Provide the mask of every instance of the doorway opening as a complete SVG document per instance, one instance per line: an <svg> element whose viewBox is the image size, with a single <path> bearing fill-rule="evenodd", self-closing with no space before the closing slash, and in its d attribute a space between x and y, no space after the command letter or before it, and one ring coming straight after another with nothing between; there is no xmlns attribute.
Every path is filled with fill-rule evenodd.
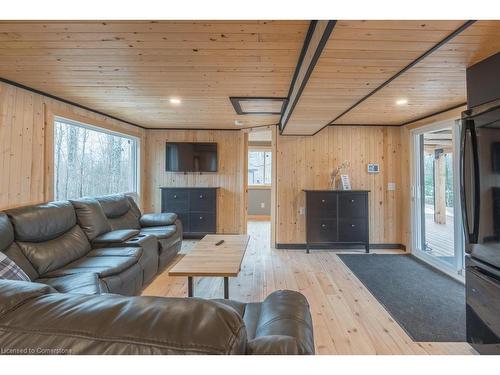
<svg viewBox="0 0 500 375"><path fill-rule="evenodd" d="M412 252L418 257L438 268L456 277L463 274L464 251L461 224L458 172L459 164L459 126L454 120L450 120L431 125L427 127L413 130L413 138L413 194L413 247Z"/></svg>
<svg viewBox="0 0 500 375"><path fill-rule="evenodd" d="M273 221L274 213L274 199L275 195L274 190L275 182L274 184L275 166L274 139L276 131L275 127L253 128L248 134L247 169L247 184L246 188L247 196L247 215L249 230L250 232L250 226L261 228L261 232L270 234L270 242L273 244L272 240L274 231Z"/></svg>

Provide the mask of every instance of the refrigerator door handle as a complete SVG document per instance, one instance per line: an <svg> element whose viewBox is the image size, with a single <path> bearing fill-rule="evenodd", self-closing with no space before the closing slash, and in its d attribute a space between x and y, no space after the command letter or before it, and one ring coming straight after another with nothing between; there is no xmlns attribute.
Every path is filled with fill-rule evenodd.
<svg viewBox="0 0 500 375"><path fill-rule="evenodd" d="M478 243L479 231L480 207L480 179L478 146L476 130L473 121L471 121L470 124L471 142L472 148L474 175L474 187L473 222L473 228L471 240L471 243Z"/></svg>
<svg viewBox="0 0 500 375"><path fill-rule="evenodd" d="M459 170L460 174L460 180L461 204L462 218L464 230L465 240L468 243L470 243L471 233L470 234L469 221L467 207L467 195L465 189L465 155L467 139L467 135L468 131L466 122L462 121L461 133L460 154L460 166Z"/></svg>
<svg viewBox="0 0 500 375"><path fill-rule="evenodd" d="M460 166L460 188L462 197L461 201L462 205L462 213L466 239L467 243L477 243L478 239L480 211L480 189L479 162L477 139L474 123L472 120L464 120L462 124L461 139ZM467 134L470 134L470 141L472 157L472 171L474 178L474 186L472 206L472 233L469 226L468 197L465 187L465 152L468 138Z"/></svg>

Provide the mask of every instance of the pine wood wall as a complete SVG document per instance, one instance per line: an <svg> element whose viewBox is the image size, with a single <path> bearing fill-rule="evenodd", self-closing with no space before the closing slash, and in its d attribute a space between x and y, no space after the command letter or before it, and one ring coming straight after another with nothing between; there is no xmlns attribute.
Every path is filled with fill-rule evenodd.
<svg viewBox="0 0 500 375"><path fill-rule="evenodd" d="M401 229L401 150L400 127L360 127L343 126L341 127L329 127L314 136L279 136L277 144L277 206L277 244L305 243L305 216L299 213L300 207L304 207L305 194L302 189L329 189L330 174L333 168L346 160L350 161L349 175L353 189L367 189L371 191L369 195L370 219L370 239L371 243L402 244ZM380 163L380 173L370 175L367 171L367 163ZM387 186L389 182L396 182L396 191L388 191Z"/></svg>
<svg viewBox="0 0 500 375"><path fill-rule="evenodd" d="M54 116L59 116L94 125L135 136L143 140L146 132L142 129L50 98L10 85L0 82L0 210L23 205L35 204L53 199L53 171L52 167L53 121ZM142 156L141 170L144 170L144 157Z"/></svg>
<svg viewBox="0 0 500 375"><path fill-rule="evenodd" d="M239 131L208 130L147 130L146 143L146 157L147 171L144 177L146 181L145 200L145 211L160 212L161 204L160 187L219 187L217 201L217 233L246 233L246 197L245 190L247 173L245 154L247 150L246 142L247 134ZM218 171L213 173L182 173L165 171L165 145L167 141L174 142L216 142L218 146Z"/></svg>

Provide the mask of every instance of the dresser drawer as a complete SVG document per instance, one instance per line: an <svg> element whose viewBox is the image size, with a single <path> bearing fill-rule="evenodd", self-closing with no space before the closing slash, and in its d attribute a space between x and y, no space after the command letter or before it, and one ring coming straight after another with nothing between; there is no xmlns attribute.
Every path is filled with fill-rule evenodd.
<svg viewBox="0 0 500 375"><path fill-rule="evenodd" d="M199 213L191 213L189 216L189 231L193 233L215 233L216 229L215 215L212 213L206 213L203 212Z"/></svg>
<svg viewBox="0 0 500 375"><path fill-rule="evenodd" d="M343 218L365 218L367 215L367 194L348 193L340 194L339 199L340 216Z"/></svg>
<svg viewBox="0 0 500 375"><path fill-rule="evenodd" d="M309 243L333 242L337 241L337 220L321 219L312 219L308 224L308 230L307 237Z"/></svg>
<svg viewBox="0 0 500 375"><path fill-rule="evenodd" d="M187 191L179 189L166 189L162 191L162 212L175 212L173 213L187 212L189 208L189 205L188 201L189 195Z"/></svg>
<svg viewBox="0 0 500 375"><path fill-rule="evenodd" d="M206 189L192 189L189 193L189 199L190 211L211 211L215 209L215 204L216 200L215 191Z"/></svg>
<svg viewBox="0 0 500 375"><path fill-rule="evenodd" d="M190 231L189 214L190 213L178 213L178 218L181 222L183 227L183 231L185 232L189 232Z"/></svg>
<svg viewBox="0 0 500 375"><path fill-rule="evenodd" d="M337 194L333 193L321 192L316 193L309 193L307 196L307 200L306 204L307 210L307 215L311 217L328 218L336 218L337 214Z"/></svg>
<svg viewBox="0 0 500 375"><path fill-rule="evenodd" d="M339 242L367 242L367 218L354 218L352 219L341 219L339 225Z"/></svg>

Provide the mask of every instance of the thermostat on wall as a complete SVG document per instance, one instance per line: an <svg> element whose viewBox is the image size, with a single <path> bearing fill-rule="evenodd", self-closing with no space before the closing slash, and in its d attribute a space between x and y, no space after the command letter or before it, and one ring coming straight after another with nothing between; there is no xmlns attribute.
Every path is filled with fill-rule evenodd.
<svg viewBox="0 0 500 375"><path fill-rule="evenodd" d="M379 171L379 164L368 164L368 165L367 169L368 173L379 173L380 169Z"/></svg>

